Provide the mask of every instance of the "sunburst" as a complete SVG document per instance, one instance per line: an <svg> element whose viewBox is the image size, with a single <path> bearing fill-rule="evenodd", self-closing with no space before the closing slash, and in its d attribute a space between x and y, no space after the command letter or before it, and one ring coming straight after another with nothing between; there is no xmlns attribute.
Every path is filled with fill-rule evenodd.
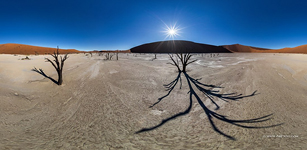
<svg viewBox="0 0 307 150"><path fill-rule="evenodd" d="M179 34L181 29L176 26L176 22L174 25L171 25L169 26L165 24L166 28L163 29L166 29L162 32L164 32L166 36L165 39L169 38L173 39L178 36L180 36L180 34Z"/></svg>

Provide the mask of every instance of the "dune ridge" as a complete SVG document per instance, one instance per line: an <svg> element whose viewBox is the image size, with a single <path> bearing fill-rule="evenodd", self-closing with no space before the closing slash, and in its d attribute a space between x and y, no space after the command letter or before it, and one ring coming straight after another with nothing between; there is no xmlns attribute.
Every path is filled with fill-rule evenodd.
<svg viewBox="0 0 307 150"><path fill-rule="evenodd" d="M252 52L250 53L255 52L265 52L273 49L262 48L249 46L247 46L239 44L234 44L232 45L224 45L223 47L231 51L232 52Z"/></svg>
<svg viewBox="0 0 307 150"><path fill-rule="evenodd" d="M299 46L292 48L272 49L249 46L238 44L226 45L218 46L193 42L189 41L177 40L171 40L169 41L161 41L157 42L147 43L134 47L129 50L118 50L114 51L110 50L101 50L85 51L81 51L74 49L59 49L59 52L63 54L68 53L74 53L105 52L111 52L128 53L132 52L133 53L179 53L177 52L190 53L296 53L307 54L307 44ZM21 44L7 43L9 44L0 44L0 54L23 54L27 55L34 54L49 54L55 52L56 48L43 47Z"/></svg>
<svg viewBox="0 0 307 150"><path fill-rule="evenodd" d="M131 48L131 52L140 53L176 53L180 52L187 53L187 52L192 53L232 53L229 50L221 46L217 46L205 44L197 43L189 41L177 40L172 40L168 41L162 41L150 43L148 43Z"/></svg>
<svg viewBox="0 0 307 150"><path fill-rule="evenodd" d="M33 54L49 54L54 52L55 50L56 52L56 48L43 47L21 44L7 43L9 44L0 44L0 54L28 54L26 55ZM75 49L59 49L59 53L78 53L82 52Z"/></svg>
<svg viewBox="0 0 307 150"><path fill-rule="evenodd" d="M171 41L164 41L149 43L144 44L131 48L131 52L140 53L176 53L180 52L199 53L302 53L306 54L307 52L307 45L303 45L292 48L272 49L249 46L239 44L227 45L218 46L205 44L197 43L189 41L175 40Z"/></svg>
<svg viewBox="0 0 307 150"><path fill-rule="evenodd" d="M307 45L303 45L292 48L273 49L262 48L247 46L239 44L234 44L232 45L224 45L223 47L231 51L231 52L238 53L242 52L247 53L299 53L306 54L307 52Z"/></svg>

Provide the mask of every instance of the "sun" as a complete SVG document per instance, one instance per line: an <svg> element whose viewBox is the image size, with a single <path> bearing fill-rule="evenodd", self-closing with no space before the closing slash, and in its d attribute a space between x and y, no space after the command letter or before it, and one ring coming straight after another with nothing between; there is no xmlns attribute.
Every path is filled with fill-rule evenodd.
<svg viewBox="0 0 307 150"><path fill-rule="evenodd" d="M178 36L180 36L179 33L181 29L180 29L176 26L176 22L174 25L171 25L169 26L165 24L166 28L164 29L166 30L162 32L165 32L166 36L165 39L169 38L173 39Z"/></svg>
<svg viewBox="0 0 307 150"><path fill-rule="evenodd" d="M176 35L177 34L176 31L177 30L171 29L169 31L168 29L168 34L171 35Z"/></svg>

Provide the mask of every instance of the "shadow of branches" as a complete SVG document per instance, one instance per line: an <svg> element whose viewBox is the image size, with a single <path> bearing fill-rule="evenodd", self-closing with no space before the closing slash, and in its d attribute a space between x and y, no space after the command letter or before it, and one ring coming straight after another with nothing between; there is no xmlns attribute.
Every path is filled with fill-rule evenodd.
<svg viewBox="0 0 307 150"><path fill-rule="evenodd" d="M180 90L182 86L182 82L181 75L183 74L187 81L189 89L189 105L187 109L168 118L161 121L158 125L151 127L141 129L135 133L138 134L144 132L153 130L161 126L167 122L177 118L178 117L183 116L187 114L191 111L193 99L195 99L202 108L206 115L214 131L232 140L235 140L235 138L225 133L217 127L213 119L213 118L239 127L253 129L262 128L266 128L278 126L283 124L277 124L268 126L264 126L246 125L247 124L252 124L267 121L271 119L272 114L271 114L256 118L243 120L238 120L230 119L226 116L215 112L209 109L204 103L200 96L195 92L194 87L202 93L215 105L217 111L221 107L215 102L218 100L222 100L226 102L233 101L237 101L241 99L254 96L258 94L257 91L255 91L249 95L246 95L234 93L223 94L219 93L220 91L215 89L222 88L218 86L212 85L208 85L200 82L201 79L195 79L190 76L185 72L179 71L177 77L173 81L168 84L165 84L164 86L168 92L167 94L159 98L157 102L150 106L150 108L153 107L159 103L165 98L169 95L180 81Z"/></svg>
<svg viewBox="0 0 307 150"><path fill-rule="evenodd" d="M38 69L34 67L34 69L30 70L36 72L49 79L56 84L59 85L57 81L50 77L46 75L42 69Z"/></svg>

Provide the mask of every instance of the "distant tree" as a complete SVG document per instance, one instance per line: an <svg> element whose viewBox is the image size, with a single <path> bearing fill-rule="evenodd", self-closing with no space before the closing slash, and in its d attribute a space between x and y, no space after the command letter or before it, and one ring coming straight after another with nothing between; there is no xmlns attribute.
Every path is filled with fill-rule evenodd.
<svg viewBox="0 0 307 150"><path fill-rule="evenodd" d="M116 60L118 60L118 55L119 51L117 49L116 54Z"/></svg>
<svg viewBox="0 0 307 150"><path fill-rule="evenodd" d="M114 55L115 54L112 54L108 52L105 54L105 60L111 60Z"/></svg>
<svg viewBox="0 0 307 150"><path fill-rule="evenodd" d="M157 59L156 54L155 52L154 56L155 57L150 60L153 61L156 59Z"/></svg>
<svg viewBox="0 0 307 150"><path fill-rule="evenodd" d="M27 55L26 57L21 59L22 60L30 60L30 59Z"/></svg>
<svg viewBox="0 0 307 150"><path fill-rule="evenodd" d="M68 53L63 56L65 57L60 56L59 58L59 47L57 47L57 51L55 52L53 53L55 54L50 54L54 59L52 62L49 58L45 58L46 60L46 62L50 62L55 69L56 69L58 76L58 82L57 80L56 84L61 85L62 85L63 81L63 77L62 75L64 64L64 63L67 59L68 57ZM43 73L42 69L37 70L39 69L34 68L34 69L31 70L39 73L45 76L46 76L44 72ZM49 78L50 80L50 77Z"/></svg>

